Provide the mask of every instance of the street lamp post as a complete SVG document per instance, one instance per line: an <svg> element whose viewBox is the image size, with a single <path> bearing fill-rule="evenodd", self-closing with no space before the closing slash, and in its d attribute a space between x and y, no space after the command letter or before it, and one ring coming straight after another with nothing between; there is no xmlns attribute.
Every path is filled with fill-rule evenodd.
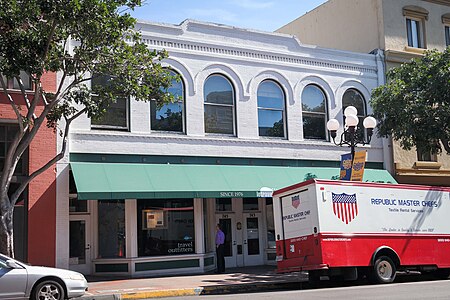
<svg viewBox="0 0 450 300"><path fill-rule="evenodd" d="M357 116L357 109L352 106L348 106L344 111L345 119L345 123L344 130L340 137L340 141L336 143L337 130L339 129L340 125L339 121L335 119L332 119L327 122L327 129L330 131L331 137L335 145L340 146L346 145L350 147L351 151L352 159L354 158L355 148L357 144L363 144L361 145L369 144L371 140L373 134L373 130L377 124L376 119L370 116L365 118L363 122L363 126L367 129L367 138L363 132L357 132L357 126L359 122L359 118Z"/></svg>

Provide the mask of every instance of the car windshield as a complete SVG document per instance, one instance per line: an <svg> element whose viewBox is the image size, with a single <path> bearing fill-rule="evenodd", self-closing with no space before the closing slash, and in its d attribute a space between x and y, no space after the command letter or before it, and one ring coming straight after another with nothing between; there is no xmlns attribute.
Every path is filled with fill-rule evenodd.
<svg viewBox="0 0 450 300"><path fill-rule="evenodd" d="M25 263L9 257L5 255L1 254L0 255L0 264L7 266L6 265L6 261L11 260L12 260L19 264L20 265L29 265Z"/></svg>

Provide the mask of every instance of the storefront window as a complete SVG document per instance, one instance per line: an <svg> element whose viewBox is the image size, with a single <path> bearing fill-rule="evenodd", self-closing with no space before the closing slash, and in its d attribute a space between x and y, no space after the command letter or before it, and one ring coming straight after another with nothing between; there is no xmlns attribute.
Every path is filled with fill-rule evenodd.
<svg viewBox="0 0 450 300"><path fill-rule="evenodd" d="M266 204L267 228L267 232L268 248L273 249L277 248L276 247L275 234L274 222L273 207L273 202L272 198L266 198Z"/></svg>
<svg viewBox="0 0 450 300"><path fill-rule="evenodd" d="M124 200L98 200L98 258L118 258L126 256L125 249L125 205Z"/></svg>
<svg viewBox="0 0 450 300"><path fill-rule="evenodd" d="M195 253L194 220L194 216L193 199L153 199L149 200L137 200L138 239L138 256L149 256L172 255L190 254Z"/></svg>
<svg viewBox="0 0 450 300"><path fill-rule="evenodd" d="M243 207L244 211L250 211L259 210L258 199L259 198L244 198L243 201Z"/></svg>
<svg viewBox="0 0 450 300"><path fill-rule="evenodd" d="M87 206L88 202L83 200L78 200L77 197L71 197L70 195L69 202L69 211L71 214L74 213L86 213L88 212L88 208Z"/></svg>
<svg viewBox="0 0 450 300"><path fill-rule="evenodd" d="M231 198L216 198L216 211L232 211L232 203Z"/></svg>
<svg viewBox="0 0 450 300"><path fill-rule="evenodd" d="M77 195L77 191L75 182L73 174L73 173L70 169L69 174L69 211L71 214L74 213L87 213L88 211L88 201L78 200Z"/></svg>

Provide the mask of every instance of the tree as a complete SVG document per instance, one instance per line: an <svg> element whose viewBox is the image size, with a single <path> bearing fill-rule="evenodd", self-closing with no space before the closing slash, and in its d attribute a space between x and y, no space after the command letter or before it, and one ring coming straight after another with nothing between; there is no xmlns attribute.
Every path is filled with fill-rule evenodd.
<svg viewBox="0 0 450 300"><path fill-rule="evenodd" d="M387 83L373 90L371 102L375 117L379 120L378 129L378 135L382 137L392 136L394 140L399 141L403 149L410 150L413 146L425 152L441 153L444 148L449 155L450 152L450 47L442 52L435 50L427 51L423 57L389 70L387 74Z"/></svg>
<svg viewBox="0 0 450 300"><path fill-rule="evenodd" d="M174 99L166 92L173 78L160 64L161 60L167 57L166 51L150 51L141 40L139 33L134 30L135 20L128 12L141 4L141 0L0 0L0 83L4 100L8 101L17 118L18 130L8 149L0 176L0 252L13 256L13 209L19 197L31 181L63 157L66 147L70 123L82 114L86 114L93 119L98 119L104 114L109 104L125 97L132 97L137 100L145 101L156 98L166 102ZM62 137L62 147L57 155L40 168L27 176L14 192L9 192L12 177L20 159L43 124L57 130ZM42 82L43 75L48 72L57 72L59 79L56 90L50 91L44 88ZM14 78L18 82L20 89L20 97L16 97L7 87L7 78ZM25 85L20 76L22 71L32 78L32 95L26 91ZM94 92L90 86L91 79L107 77L107 84L95 87Z"/></svg>

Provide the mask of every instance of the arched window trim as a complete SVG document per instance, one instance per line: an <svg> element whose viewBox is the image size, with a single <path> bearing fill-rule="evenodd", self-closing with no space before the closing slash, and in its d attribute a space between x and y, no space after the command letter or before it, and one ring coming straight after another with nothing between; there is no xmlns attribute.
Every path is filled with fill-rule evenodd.
<svg viewBox="0 0 450 300"><path fill-rule="evenodd" d="M223 74L219 73L211 73L206 79L203 85L203 92L205 92L205 88L207 83L211 78L216 76L224 78L229 84L231 88L232 92L232 104L224 104L212 103L206 102L206 94L203 95L203 101L204 109L206 105L212 106L225 107L231 107L232 109L232 127L233 133L227 134L222 133L218 133L206 132L206 119L204 119L205 127L205 134L212 135L226 135L235 136L237 135L237 131L236 104L236 88L230 78Z"/></svg>
<svg viewBox="0 0 450 300"><path fill-rule="evenodd" d="M182 99L174 102L175 103L182 103L182 109L181 120L182 126L181 131L177 130L167 130L151 129L151 132L152 131L170 133L186 133L186 105L185 101L186 97L186 86L184 78L181 76L180 72L179 72L173 68L169 67L165 67L165 69L172 73L173 73L172 76L177 75L180 77ZM151 107L151 102L156 100L151 98L150 103L150 107ZM153 115L150 115L150 120L152 120ZM151 108L150 109L150 114L152 114L152 112ZM150 124L150 128L152 128L152 124Z"/></svg>
<svg viewBox="0 0 450 300"><path fill-rule="evenodd" d="M329 108L328 110L329 100L323 88L319 85L315 83L310 83L303 88L301 96L302 114L302 119L304 119L305 115L320 116L324 116L324 139L313 138L309 137L305 137L304 131L305 132L303 125L302 127L303 131L304 139L319 140L324 140L328 141L329 140L329 136L328 132L326 128L326 124L329 119ZM312 86L316 88L322 93L324 101L324 112L318 112L304 111L303 108L303 94L305 90L306 89L311 86Z"/></svg>
<svg viewBox="0 0 450 300"><path fill-rule="evenodd" d="M402 8L403 14L403 16L408 16L420 19L428 20L428 16L429 14L428 10L425 9L421 7L412 5L407 5L409 6L405 6Z"/></svg>
<svg viewBox="0 0 450 300"><path fill-rule="evenodd" d="M258 116L260 110L271 111L281 111L282 115L283 127L283 136L273 136L263 135L259 134L260 137L273 138L277 138L286 139L287 137L287 125L286 104L286 93L282 87L276 80L270 79L266 79L262 81L261 81L259 85L258 84L257 95L257 104ZM259 105L259 98L258 96L261 85L268 82L273 83L280 91L282 95L282 109L263 107ZM258 132L259 130L259 118L258 120Z"/></svg>
<svg viewBox="0 0 450 300"><path fill-rule="evenodd" d="M347 106L349 106L350 105L344 106L344 98L347 92L352 91L354 91L361 96L363 106L364 110L362 113L358 111L358 117L366 117L367 115L367 103L365 98L362 92L361 93L358 89L351 87L353 88L349 88L343 93L342 100L342 110L344 111Z"/></svg>

